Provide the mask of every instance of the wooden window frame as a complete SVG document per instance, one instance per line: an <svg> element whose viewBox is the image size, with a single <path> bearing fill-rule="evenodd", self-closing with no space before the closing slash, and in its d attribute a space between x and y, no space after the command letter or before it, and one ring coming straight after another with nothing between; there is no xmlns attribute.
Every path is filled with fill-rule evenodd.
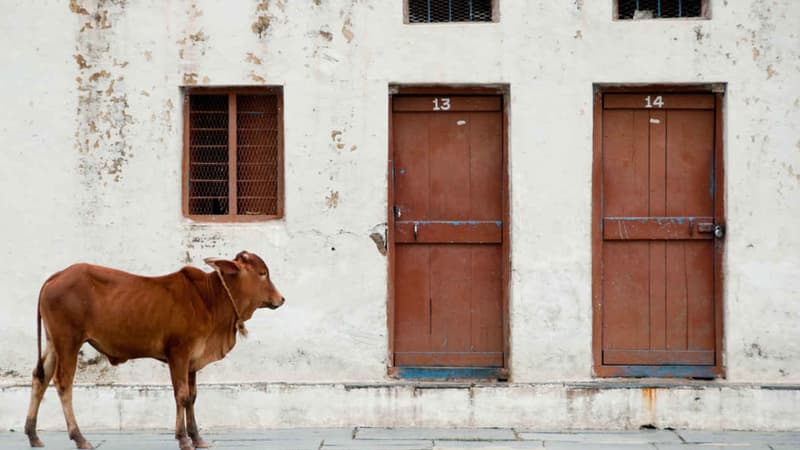
<svg viewBox="0 0 800 450"><path fill-rule="evenodd" d="M711 13L710 0L701 0L701 12L699 16L689 17L679 17L657 18L656 17L649 19L620 19L619 17L618 4L619 0L612 0L612 21L627 22L656 21L683 21L706 20L711 20Z"/></svg>
<svg viewBox="0 0 800 450"><path fill-rule="evenodd" d="M702 373L691 366L643 366L636 374L630 370L630 366L619 366L603 364L602 354L603 350L602 257L603 240L602 229L603 144L603 94L613 93L662 92L687 94L692 93L713 94L715 115L714 130L715 136L714 147L715 187L714 202L714 222L724 224L726 215L725 193L724 138L724 100L726 85L722 83L707 84L668 85L660 84L625 85L595 84L593 103L593 138L591 236L592 266L592 331L593 377L614 377L637 378L645 377L666 378L725 378L726 372L724 362L724 320L723 301L724 279L723 266L725 246L725 239L714 239L714 259L715 271L714 278L715 350L715 366L710 366Z"/></svg>
<svg viewBox="0 0 800 450"><path fill-rule="evenodd" d="M491 0L492 4L492 21L471 21L449 22L410 22L409 17L409 7L408 0L403 0L402 4L403 10L403 19L405 25L421 26L428 25L448 25L471 24L492 24L500 22L500 15L499 2L502 0Z"/></svg>
<svg viewBox="0 0 800 450"><path fill-rule="evenodd" d="M182 194L182 212L184 217L199 222L259 222L283 219L284 215L284 134L283 111L283 89L279 86L267 87L199 87L183 88L183 119ZM236 155L236 131L237 127L235 101L237 95L271 95L276 97L277 105L278 148L277 153L277 210L275 215L248 215L231 213L236 209L237 164ZM228 196L229 202L229 214L207 215L193 214L189 212L190 129L190 99L192 95L228 95L229 101L228 120L229 134L228 140L229 164Z"/></svg>

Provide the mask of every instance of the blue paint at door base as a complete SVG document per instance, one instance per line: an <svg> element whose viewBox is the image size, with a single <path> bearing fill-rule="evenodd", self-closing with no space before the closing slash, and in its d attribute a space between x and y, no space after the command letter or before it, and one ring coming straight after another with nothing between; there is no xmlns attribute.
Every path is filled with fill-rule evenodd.
<svg viewBox="0 0 800 450"><path fill-rule="evenodd" d="M397 376L402 379L409 379L450 380L501 379L503 374L502 368L498 367L485 367L479 368L457 367L396 367Z"/></svg>
<svg viewBox="0 0 800 450"><path fill-rule="evenodd" d="M716 377L713 366L681 366L677 365L653 366L638 366L633 365L629 366L606 366L622 369L625 377L639 377L662 378L685 378L712 379Z"/></svg>

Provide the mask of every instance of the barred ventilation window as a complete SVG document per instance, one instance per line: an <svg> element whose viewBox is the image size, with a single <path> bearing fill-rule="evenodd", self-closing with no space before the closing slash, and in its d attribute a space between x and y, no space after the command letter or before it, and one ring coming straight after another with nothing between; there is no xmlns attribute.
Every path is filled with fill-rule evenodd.
<svg viewBox="0 0 800 450"><path fill-rule="evenodd" d="M261 220L282 217L282 100L280 89L189 89L185 100L184 214L200 220Z"/></svg>
<svg viewBox="0 0 800 450"><path fill-rule="evenodd" d="M407 0L408 10L408 23L458 22L490 22L494 19L492 13L493 9L492 0Z"/></svg>
<svg viewBox="0 0 800 450"><path fill-rule="evenodd" d="M708 0L617 0L617 19L648 19L671 18L705 17L705 5Z"/></svg>

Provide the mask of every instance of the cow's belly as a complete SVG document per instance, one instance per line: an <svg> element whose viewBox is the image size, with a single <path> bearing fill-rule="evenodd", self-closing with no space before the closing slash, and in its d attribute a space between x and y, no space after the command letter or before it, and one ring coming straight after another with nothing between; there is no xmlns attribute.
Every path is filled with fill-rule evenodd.
<svg viewBox="0 0 800 450"><path fill-rule="evenodd" d="M130 359L145 358L154 358L162 361L166 361L166 357L163 344L157 346L157 343L144 340L132 340L128 341L105 337L105 338L90 337L88 341L93 347L101 353L107 356L109 360L114 366Z"/></svg>

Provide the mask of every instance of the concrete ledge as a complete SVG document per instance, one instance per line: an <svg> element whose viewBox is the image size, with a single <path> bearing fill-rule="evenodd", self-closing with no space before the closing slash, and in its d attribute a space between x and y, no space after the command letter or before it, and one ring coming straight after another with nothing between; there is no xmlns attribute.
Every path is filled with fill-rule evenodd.
<svg viewBox="0 0 800 450"><path fill-rule="evenodd" d="M375 427L515 427L533 430L630 430L648 424L661 429L794 431L800 429L800 386L739 384L713 382L604 380L599 382L525 384L409 383L342 384L302 383L211 384L199 386L197 411L200 424L207 429L223 428L252 429L270 428L368 426ZM163 429L171 427L174 420L174 406L171 387L166 385L76 385L73 396L79 424L86 430ZM0 388L0 430L22 429L30 393L29 386L11 385ZM41 430L63 430L64 423L55 389L51 387L46 394L39 420Z"/></svg>

